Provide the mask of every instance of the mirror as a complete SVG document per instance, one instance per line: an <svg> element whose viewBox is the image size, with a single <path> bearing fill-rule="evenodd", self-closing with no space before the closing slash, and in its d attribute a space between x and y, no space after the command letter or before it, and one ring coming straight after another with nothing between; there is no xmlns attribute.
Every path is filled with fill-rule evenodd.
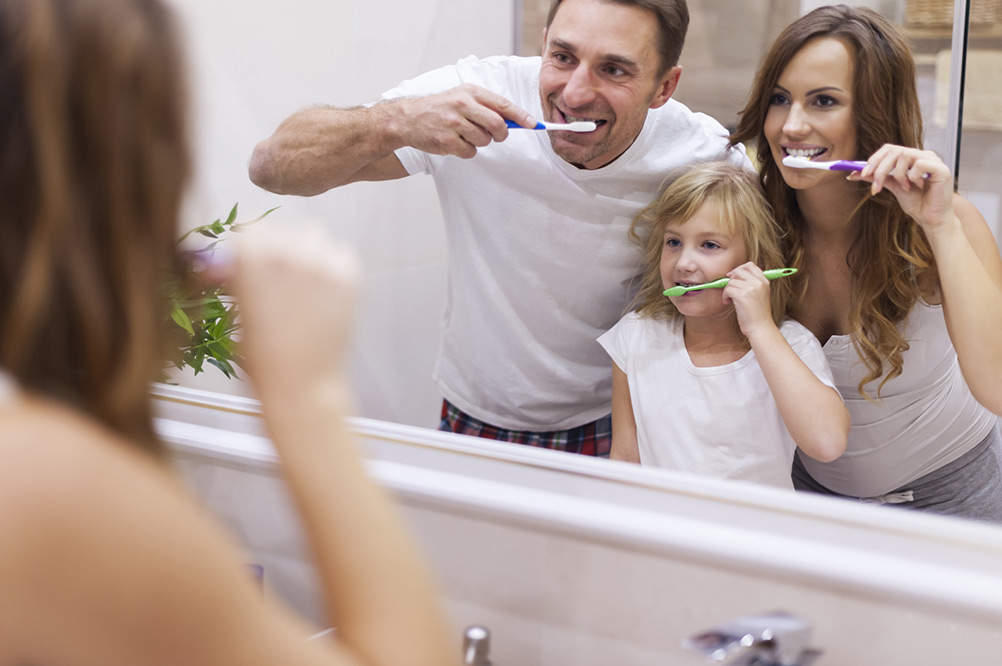
<svg viewBox="0 0 1002 666"><path fill-rule="evenodd" d="M250 219L277 205L266 224L293 225L316 223L359 248L366 270L360 304L355 362L359 414L369 418L435 428L442 399L431 377L439 342L439 324L445 305L445 239L433 182L421 176L385 183L361 183L311 198L281 197L255 188L246 177L251 149L293 111L319 102L346 107L370 101L400 81L470 54L537 53L548 0L418 0L394 0L390 4L343 0L324 2L310 0L242 5L238 13L225 3L171 0L180 13L188 40L193 106L196 173L184 220L192 227L226 214L239 201L241 219ZM724 0L689 2L692 20L682 60L685 69L677 98L695 109L715 115L725 126L732 125L762 51L790 20L822 3L812 0L758 0L738 4ZM906 27L916 49L927 128L927 146L945 155L948 76L943 54L950 49L953 1L871 0L865 3ZM977 144L976 159L963 162L963 180L977 185L963 193L976 203L997 232L1002 188L988 166L989 157L1002 147L1002 132L988 123L965 135L965 145ZM985 11L972 13L972 49L1002 54L1002 23L987 22ZM247 383L227 380L211 368L197 378L186 372L175 378L184 386L239 395L251 395ZM977 110L982 113L993 98L987 95Z"/></svg>

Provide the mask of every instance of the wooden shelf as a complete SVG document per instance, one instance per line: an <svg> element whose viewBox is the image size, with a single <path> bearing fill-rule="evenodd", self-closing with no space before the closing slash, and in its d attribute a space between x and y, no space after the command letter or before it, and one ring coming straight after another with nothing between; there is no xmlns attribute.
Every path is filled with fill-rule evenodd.
<svg viewBox="0 0 1002 666"><path fill-rule="evenodd" d="M912 40L952 40L952 26L931 27L903 26L903 33ZM986 38L990 39L997 38L1002 38L1002 23L994 23L996 24L971 26L969 33L969 39L975 39Z"/></svg>

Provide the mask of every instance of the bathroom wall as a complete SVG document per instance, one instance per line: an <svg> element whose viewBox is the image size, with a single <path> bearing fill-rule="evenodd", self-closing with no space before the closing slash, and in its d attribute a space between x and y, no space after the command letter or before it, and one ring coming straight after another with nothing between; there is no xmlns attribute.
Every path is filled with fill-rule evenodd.
<svg viewBox="0 0 1002 666"><path fill-rule="evenodd" d="M184 221L188 228L226 215L234 203L240 202L240 219L250 220L271 207L281 206L264 224L290 226L317 224L354 245L362 256L364 271L354 358L359 411L363 416L434 427L441 399L430 377L438 346L445 293L445 240L432 181L422 176L391 183L357 184L313 198L281 197L257 189L247 179L247 166L254 144L272 133L282 119L299 109L318 103L349 106L372 100L399 81L471 54L483 56L512 52L513 8L510 2L490 0L350 0L247 3L234 0L170 0L181 16L189 49L197 169ZM248 384L228 381L212 367L202 374L180 373L173 379L187 386L250 396Z"/></svg>

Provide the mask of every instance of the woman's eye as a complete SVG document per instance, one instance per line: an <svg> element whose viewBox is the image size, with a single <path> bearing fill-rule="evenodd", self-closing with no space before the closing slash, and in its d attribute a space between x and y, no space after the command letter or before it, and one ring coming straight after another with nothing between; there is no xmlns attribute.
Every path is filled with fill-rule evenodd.
<svg viewBox="0 0 1002 666"><path fill-rule="evenodd" d="M824 107L828 107L836 105L838 103L837 100L832 97L826 95L822 95L817 98L816 103L819 106Z"/></svg>
<svg viewBox="0 0 1002 666"><path fill-rule="evenodd" d="M769 100L769 104L774 106L779 105L783 105L787 103L787 98L784 94L780 93L774 93Z"/></svg>

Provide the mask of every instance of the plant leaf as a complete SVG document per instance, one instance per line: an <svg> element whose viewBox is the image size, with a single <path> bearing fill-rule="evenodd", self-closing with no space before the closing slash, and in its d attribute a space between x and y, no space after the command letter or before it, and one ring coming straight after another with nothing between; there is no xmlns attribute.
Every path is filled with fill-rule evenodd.
<svg viewBox="0 0 1002 666"><path fill-rule="evenodd" d="M185 312L179 305L175 304L171 313L172 320L179 326L191 335L194 336L194 331L191 320Z"/></svg>
<svg viewBox="0 0 1002 666"><path fill-rule="evenodd" d="M238 341L232 338L241 330L237 305L222 286L203 286L190 275L180 275L163 286L171 307L171 320L188 335L187 341L178 346L178 355L167 363L179 368L191 367L196 375L203 372L206 361L228 377L240 379L235 370L235 366L244 367L244 359L240 356ZM280 207L273 207L254 219L246 222L237 222L240 204L234 204L225 219L216 219L210 224L193 227L177 240L178 246L190 236L196 234L213 240L206 247L193 252L204 253L215 248L226 231L238 231L265 218Z"/></svg>
<svg viewBox="0 0 1002 666"><path fill-rule="evenodd" d="M214 366L221 370L227 378L231 378L237 375L232 365L227 360L212 358L208 358L207 361Z"/></svg>
<svg viewBox="0 0 1002 666"><path fill-rule="evenodd" d="M228 227L234 223L237 216L238 207L239 203L235 203L228 216L226 220L223 224Z"/></svg>

